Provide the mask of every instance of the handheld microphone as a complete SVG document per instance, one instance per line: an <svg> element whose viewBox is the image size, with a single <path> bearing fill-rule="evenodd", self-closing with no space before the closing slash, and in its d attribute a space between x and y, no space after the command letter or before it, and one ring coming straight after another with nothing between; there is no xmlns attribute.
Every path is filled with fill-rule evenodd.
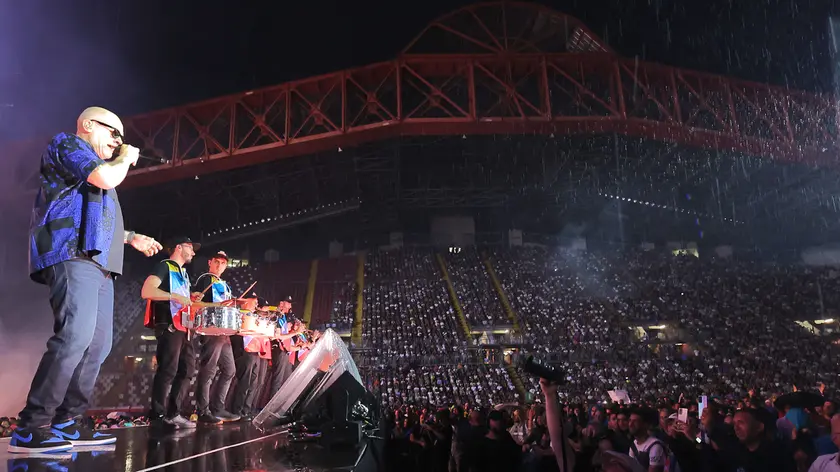
<svg viewBox="0 0 840 472"><path fill-rule="evenodd" d="M141 159L163 164L169 164L170 160L162 158L140 154L138 157ZM112 159L117 157L119 155L120 147L119 147L114 150L112 155Z"/></svg>
<svg viewBox="0 0 840 472"><path fill-rule="evenodd" d="M168 164L171 160L140 154L138 158L164 164Z"/></svg>

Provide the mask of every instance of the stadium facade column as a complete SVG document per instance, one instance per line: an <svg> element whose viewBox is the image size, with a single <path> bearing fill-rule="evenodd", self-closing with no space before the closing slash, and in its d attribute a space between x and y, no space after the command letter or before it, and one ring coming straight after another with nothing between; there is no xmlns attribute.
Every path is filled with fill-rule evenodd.
<svg viewBox="0 0 840 472"><path fill-rule="evenodd" d="M461 307L447 270L445 261L443 257L440 253L436 253L436 258L442 273L443 279L446 284L449 295L455 311L459 318L467 340L469 343L471 340L471 331Z"/></svg>
<svg viewBox="0 0 840 472"><path fill-rule="evenodd" d="M360 346L362 339L363 311L363 291L365 282L364 277L364 271L366 256L365 252L360 252L357 257L356 286L356 296L355 317L351 333L351 342L356 346Z"/></svg>
<svg viewBox="0 0 840 472"><path fill-rule="evenodd" d="M520 396L520 400L523 402L529 402L533 401L533 398L529 398L528 392L525 387L516 369L509 363L505 363L504 367L509 376L514 384L514 386Z"/></svg>
<svg viewBox="0 0 840 472"><path fill-rule="evenodd" d="M311 264L305 301L303 320L308 326L311 321L315 290L316 290L316 285L318 270L318 260L314 259Z"/></svg>
<svg viewBox="0 0 840 472"><path fill-rule="evenodd" d="M487 272L491 280L495 290L504 309L513 326L514 333L518 334L521 333L517 317L510 304L498 279L494 269L489 259L486 254L482 253L482 258Z"/></svg>

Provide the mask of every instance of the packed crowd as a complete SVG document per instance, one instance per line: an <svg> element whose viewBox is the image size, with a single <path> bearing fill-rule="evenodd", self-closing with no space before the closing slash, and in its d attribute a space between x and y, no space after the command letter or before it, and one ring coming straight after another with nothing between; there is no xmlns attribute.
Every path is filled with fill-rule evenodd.
<svg viewBox="0 0 840 472"><path fill-rule="evenodd" d="M367 386L369 390L382 392L382 401L388 405L405 404L418 400L431 405L467 404L480 405L494 405L518 400L515 386L508 372L502 366L479 363L462 363L453 365L411 365L399 368L390 367L370 368L362 371L369 380Z"/></svg>
<svg viewBox="0 0 840 472"><path fill-rule="evenodd" d="M613 256L524 248L493 257L498 274L513 306L525 325L525 331L536 350L555 355L573 385L586 378L583 388L572 388L568 393L579 400L603 400L604 391L621 387L633 393L636 398L683 393L694 396L705 393L745 394L751 386L783 391L793 385L807 388L824 381L833 392L840 386L836 372L838 348L825 336L818 336L794 321L824 318L819 295L836 287L836 279L823 279L818 290L816 281L830 270L791 266L784 267L744 261L707 259L640 252ZM666 325L661 335L648 328L641 334L632 326ZM664 342L675 336L679 342Z"/></svg>
<svg viewBox="0 0 840 472"><path fill-rule="evenodd" d="M447 253L446 260L449 274L457 297L467 322L472 326L485 327L504 325L510 323L492 283L488 272L478 252L473 250L467 250L457 253Z"/></svg>
<svg viewBox="0 0 840 472"><path fill-rule="evenodd" d="M434 364L444 360L449 364L467 345L462 329L458 325L453 306L449 299L445 282L441 279L433 251L402 251L396 254L374 253L367 257L365 270L366 274L363 296L364 304L363 340L365 348L370 350L364 361L369 364L396 369L411 363Z"/></svg>
<svg viewBox="0 0 840 472"><path fill-rule="evenodd" d="M816 402L817 395L791 394L772 402L753 390L743 398L696 401L685 398L662 398L652 404L559 404L557 395L564 387L546 383L541 386L541 402L529 405L498 405L494 408L481 408L471 404L451 404L448 409L428 405L402 405L386 412L389 470L459 472L523 471L688 472L749 472L768 471L791 472L822 472L840 470L840 416L834 401Z"/></svg>
<svg viewBox="0 0 840 472"><path fill-rule="evenodd" d="M611 447L623 452L634 429L620 426L630 414L651 407L668 413L664 422L649 421L652 433L668 447L668 460L680 466L669 470L692 470L670 446L675 437L709 444L711 432L697 425L697 397L708 395L716 426L726 431L731 445L743 440L737 430L737 412L751 407L750 414L789 449L802 438L822 440L822 446L802 451L811 459L825 449L832 403L810 404L806 410L774 406L774 400L795 387L805 391L823 384L827 399L836 398L838 346L825 333L807 329L795 321L828 318L840 305L840 278L835 270L775 265L752 261L675 256L664 252L603 253L534 247L504 249L468 250L438 258L432 249L407 249L372 252L366 256L364 270L362 343L352 346L366 385L393 416L394 441L403 441L397 459L424 466L451 461L470 450L464 428L472 422L478 433L493 422L507 422L517 446L517 460L534 471L538 464L550 465L545 428L540 429L541 406L514 413L527 404L544 401L538 379L516 372L509 363L518 356L505 350L510 348L551 361L565 378L557 394L564 406L568 440L581 464L573 470L597 470L601 440L609 435ZM344 276L329 280L334 292L329 298L327 322L348 330L355 315L356 284ZM467 335L464 330L506 332L513 322L520 329L516 343L504 335ZM455 429L451 449L432 430L447 422ZM96 427L115 427L139 424L132 418L103 418ZM612 404L608 391L625 391L636 406ZM688 418L670 418L682 407L688 409ZM439 265L445 263L455 301ZM508 311L496 288L496 280L511 307ZM486 346L500 340L512 347ZM496 405L506 405L501 413L491 413ZM816 328L832 329L834 322ZM452 413L453 404L464 410Z"/></svg>
<svg viewBox="0 0 840 472"><path fill-rule="evenodd" d="M836 279L827 276L828 270L774 266L734 260L706 260L693 257L641 252L612 256L559 249L519 248L481 253L472 249L445 258L456 291L467 282L473 302L466 306L457 298L472 329L511 324L491 283L484 277L468 276L489 259L524 333L523 349L556 363L568 376L564 395L574 401L605 401L607 390L626 389L633 398L655 398L658 394L699 395L704 393L745 394L751 386L783 391L793 385L812 386L824 381L832 391L838 387L836 372L837 347L794 322L798 319L815 319L821 317L820 294L836 286ZM366 266L364 346L372 349L361 359L387 388L387 377L409 365L473 364L464 358L464 348L475 347L476 341L465 337L432 253L421 249L371 253ZM395 397L393 389L380 392L384 402L426 401L403 388ZM525 393L537 394L537 385L525 379ZM504 400L523 401L518 392L510 392ZM666 330L650 330L648 325L664 325ZM443 396L458 398L461 394L454 390ZM502 376L492 383L504 385L508 382ZM481 316L468 316L470 309Z"/></svg>
<svg viewBox="0 0 840 472"><path fill-rule="evenodd" d="M633 438L643 450L657 437L666 470L807 470L818 454L837 450L831 443L830 424L838 385L837 348L825 331L815 333L795 322L828 317L835 301L823 293L836 291L839 277L831 270L734 260L718 260L651 252L604 254L537 248L519 248L482 252L469 249L444 259L465 318L473 330L511 324L486 271L478 272L490 260L524 335L523 350L552 361L566 378L558 393L563 403L568 442L578 463L571 470L606 470L603 459L606 449L632 456ZM379 393L392 421L396 461L408 470L453 470L451 463L475 446L483 457L493 423L506 425L516 444L516 463L528 470L556 469L545 428L538 426L540 414L531 413L527 424L513 419L525 414L491 413L494 404L524 406L526 398L541 398L537 380L523 375L525 399L516 390L509 371L498 363L460 361L463 347L475 347L459 327L430 255L411 250L370 255L379 267L389 267L387 279L401 284L386 289L388 306L368 329L368 313L376 312L375 298L365 297L366 345L387 344L389 353L363 370L369 388ZM793 389L812 389L820 383L827 395L801 408L777 402ZM632 406L612 404L609 390L624 390L635 402ZM701 422L696 401L703 394L711 399ZM431 316L415 319L425 300L441 311L425 309ZM615 470L635 470L635 459ZM425 290L401 288L414 286L422 279ZM366 267L366 280L372 280L373 265ZM388 333L398 333L396 342L386 341ZM365 289L375 293L382 280ZM452 410L454 405L466 405L467 411ZM681 407L687 409L687 416L677 418Z"/></svg>

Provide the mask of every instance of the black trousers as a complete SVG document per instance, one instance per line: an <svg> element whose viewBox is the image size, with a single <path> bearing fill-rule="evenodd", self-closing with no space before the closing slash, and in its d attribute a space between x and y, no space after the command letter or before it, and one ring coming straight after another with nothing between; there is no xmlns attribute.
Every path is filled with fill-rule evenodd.
<svg viewBox="0 0 840 472"><path fill-rule="evenodd" d="M270 388L268 402L272 399L286 380L293 372L293 366L289 361L289 353L276 346L272 346L272 365L270 375Z"/></svg>
<svg viewBox="0 0 840 472"><path fill-rule="evenodd" d="M253 394L253 398L250 403L255 410L261 410L264 405L265 397L268 392L270 386L269 381L268 369L269 365L269 359L259 358L257 365L257 378Z"/></svg>
<svg viewBox="0 0 840 472"><path fill-rule="evenodd" d="M156 354L158 366L153 380L152 391L151 417L155 418L164 416L169 417L177 416L183 412L183 403L187 398L190 390L191 382L196 373L196 337L187 340L187 333L177 330L170 324L158 324L155 328L155 333L157 340L157 349Z"/></svg>
<svg viewBox="0 0 840 472"><path fill-rule="evenodd" d="M259 358L258 354L243 351L241 355L235 359L236 367L236 385L234 389L231 410L233 414L247 415L251 415L253 408L254 391L257 383Z"/></svg>
<svg viewBox="0 0 840 472"><path fill-rule="evenodd" d="M236 373L235 363L229 336L201 336L200 341L199 368L198 373L196 397L196 405L199 414L216 413L225 410L225 401L232 381ZM218 370L220 376L213 382Z"/></svg>

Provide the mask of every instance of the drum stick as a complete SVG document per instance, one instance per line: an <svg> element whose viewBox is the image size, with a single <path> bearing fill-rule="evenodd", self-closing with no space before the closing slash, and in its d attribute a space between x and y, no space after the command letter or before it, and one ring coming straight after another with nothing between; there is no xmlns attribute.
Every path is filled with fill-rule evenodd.
<svg viewBox="0 0 840 472"><path fill-rule="evenodd" d="M240 297L237 297L240 299L244 297L247 293L251 291L252 288L256 285L257 281L254 281L249 288L244 291Z"/></svg>
<svg viewBox="0 0 840 472"><path fill-rule="evenodd" d="M203 295L206 294L207 290L209 290L212 286L212 284L209 284L201 293L203 299Z"/></svg>
<svg viewBox="0 0 840 472"><path fill-rule="evenodd" d="M188 316L190 320L190 321L194 321L194 316L192 312L192 306L188 306L190 307L187 307ZM197 300L201 300L206 293L212 286L212 284L210 284L201 292L200 293L201 296ZM191 337L190 335L192 330L187 330L187 340L190 341Z"/></svg>
<svg viewBox="0 0 840 472"><path fill-rule="evenodd" d="M252 288L256 285L257 281L254 281L239 297L235 299L234 304L235 307L238 307L238 300L242 299Z"/></svg>

